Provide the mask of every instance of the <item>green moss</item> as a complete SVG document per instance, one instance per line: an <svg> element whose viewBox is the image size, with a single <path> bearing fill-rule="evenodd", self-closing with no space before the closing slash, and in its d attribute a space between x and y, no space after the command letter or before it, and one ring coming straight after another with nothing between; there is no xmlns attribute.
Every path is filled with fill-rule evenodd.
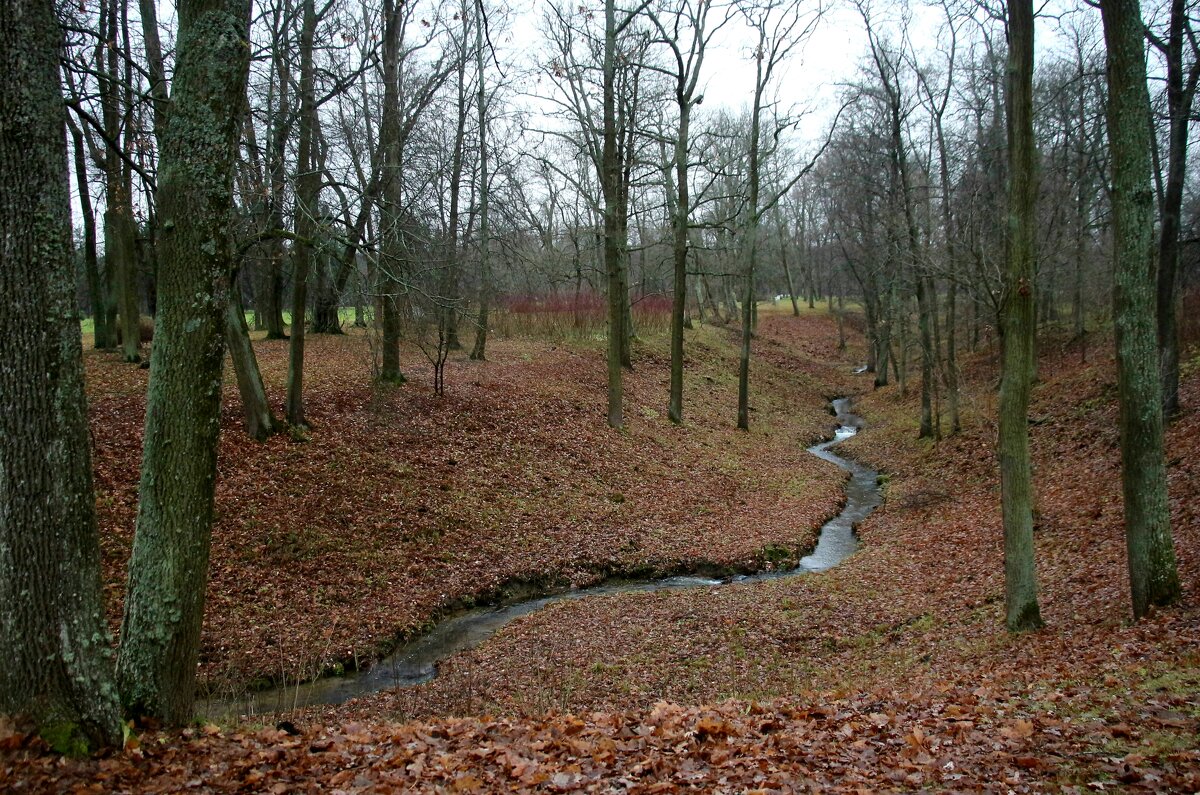
<svg viewBox="0 0 1200 795"><path fill-rule="evenodd" d="M41 738L57 753L67 756L78 758L87 756L90 751L90 745L87 737L76 723L68 721L60 721L43 726L40 733Z"/></svg>
<svg viewBox="0 0 1200 795"><path fill-rule="evenodd" d="M759 557L764 561L770 563L778 563L790 560L792 555L791 550L785 546L772 544L768 544L760 550Z"/></svg>

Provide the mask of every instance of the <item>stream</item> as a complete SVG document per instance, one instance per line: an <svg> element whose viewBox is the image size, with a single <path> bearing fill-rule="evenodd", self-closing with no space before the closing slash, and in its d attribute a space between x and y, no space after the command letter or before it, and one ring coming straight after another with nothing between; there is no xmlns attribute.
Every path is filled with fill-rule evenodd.
<svg viewBox="0 0 1200 795"><path fill-rule="evenodd" d="M793 568L718 579L690 576L674 576L651 580L612 581L592 587L580 588L515 603L472 609L444 620L372 666L340 676L320 678L315 681L249 693L238 699L214 699L197 703L197 713L210 719L269 714L313 705L337 704L380 690L418 685L436 678L438 663L458 652L476 647L512 621L554 603L596 596L729 585L778 579L827 570L851 555L858 546L854 528L881 503L876 471L830 452L830 448L857 433L863 420L851 412L848 397L831 401L839 426L832 439L808 448L808 452L851 473L845 485L846 503L842 510L822 526L816 547Z"/></svg>

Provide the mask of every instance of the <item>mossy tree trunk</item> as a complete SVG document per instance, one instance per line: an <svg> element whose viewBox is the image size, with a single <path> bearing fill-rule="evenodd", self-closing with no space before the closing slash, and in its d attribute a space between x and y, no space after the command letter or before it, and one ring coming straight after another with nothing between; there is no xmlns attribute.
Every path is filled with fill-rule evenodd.
<svg viewBox="0 0 1200 795"><path fill-rule="evenodd" d="M101 601L99 546L92 486L79 322L75 306L75 273L71 237L64 108L59 81L60 31L53 4L44 0L8 0L0 17L0 60L5 78L0 84L0 305L0 499L0 713L27 717L62 750L120 744L122 732L116 691L112 683L110 642Z"/></svg>
<svg viewBox="0 0 1200 795"><path fill-rule="evenodd" d="M1008 115L1009 166L1007 256L1003 313L1003 350L999 416L999 454L1005 558L1006 625L1013 633L1042 627L1037 595L1032 516L1033 496L1027 419L1030 396L1035 322L1033 287L1037 187L1033 125L1032 83L1034 60L1033 10L1031 0L1009 2Z"/></svg>
<svg viewBox="0 0 1200 795"><path fill-rule="evenodd" d="M140 361L140 314L137 301L135 280L136 270L135 242L136 236L132 218L132 204L124 185L120 179L114 180L109 178L106 198L107 206L104 214L105 246L105 261L108 272L112 274L117 306L118 331L122 358L125 362L136 363Z"/></svg>
<svg viewBox="0 0 1200 795"><path fill-rule="evenodd" d="M153 716L172 724L184 724L191 716L210 547L219 424L225 316L232 259L232 178L247 99L245 94L249 60L249 3L244 0L181 0L178 6L177 54L169 127L163 141L159 172L162 264L159 276L159 311L151 362L139 504L117 669L122 699L131 714Z"/></svg>
<svg viewBox="0 0 1200 795"><path fill-rule="evenodd" d="M1179 599L1180 587L1171 533L1165 466L1161 378L1155 310L1154 229L1150 129L1146 123L1150 110L1143 39L1143 25L1138 0L1106 0L1101 6L1108 57L1108 134L1112 175L1112 199L1115 264L1113 301L1117 359L1123 491L1128 561L1134 618L1144 617L1152 605L1164 605Z"/></svg>

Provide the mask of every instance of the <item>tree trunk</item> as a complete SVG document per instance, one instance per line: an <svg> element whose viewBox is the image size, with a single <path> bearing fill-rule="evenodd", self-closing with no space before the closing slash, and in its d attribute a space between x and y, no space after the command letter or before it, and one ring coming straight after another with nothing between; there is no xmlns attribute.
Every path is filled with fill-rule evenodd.
<svg viewBox="0 0 1200 795"><path fill-rule="evenodd" d="M118 149L123 108L119 50L119 21L127 17L125 0L110 0L107 5L107 25L104 32L108 43L104 74L101 80L101 93L106 141L104 164L106 183L106 207L104 215L106 273L109 280L110 300L114 301L117 321L116 330L124 361L132 363L140 362L140 314L137 307L136 288L135 232L130 180ZM125 57L133 57L127 51Z"/></svg>
<svg viewBox="0 0 1200 795"><path fill-rule="evenodd" d="M794 317L800 317L799 303L797 298L791 269L787 253L788 243L785 224L781 212L777 212L777 217L779 225L781 262Z"/></svg>
<svg viewBox="0 0 1200 795"><path fill-rule="evenodd" d="M100 350L112 346L106 343L115 336L107 323L108 319L104 310L107 301L104 282L100 271L97 250L97 238L96 221L91 199L86 163L85 144L82 132L68 117L67 121L71 131L74 153L74 165L84 231L84 259L85 275L92 312L94 331L93 347Z"/></svg>
<svg viewBox="0 0 1200 795"><path fill-rule="evenodd" d="M278 426L268 403L260 371L250 338L241 298L241 293L235 273L230 286L231 292L225 315L225 335L235 373L242 402L247 434L253 439L262 441L279 430Z"/></svg>
<svg viewBox="0 0 1200 795"><path fill-rule="evenodd" d="M385 0L384 9L383 73L384 85L383 115L380 130L380 145L384 154L384 182L380 206L380 234L383 240L380 258L376 265L376 292L378 296L381 351L379 381L386 383L403 383L405 378L399 367L400 330L398 304L400 285L397 272L404 255L401 205L404 196L401 175L401 136L399 110L399 64L403 19L402 5L391 0Z"/></svg>
<svg viewBox="0 0 1200 795"><path fill-rule="evenodd" d="M317 113L314 89L313 49L316 24L315 0L304 0L300 47L300 107L297 164L298 174L296 182L295 233L298 239L293 248L293 292L286 394L286 419L292 426L303 427L307 425L304 407L303 384L308 279L314 254L314 239L317 233L316 214L318 210L321 177L315 163Z"/></svg>
<svg viewBox="0 0 1200 795"><path fill-rule="evenodd" d="M330 334L343 334L339 313L341 301L341 294L336 285L328 254L323 250L318 256L316 285L314 290L313 333Z"/></svg>
<svg viewBox="0 0 1200 795"><path fill-rule="evenodd" d="M464 166L464 148L469 105L466 82L466 65L468 52L467 36L470 31L467 5L464 1L462 15L463 37L457 72L458 76L456 111L456 123L451 165L449 190L450 198L448 229L447 261L441 282L441 312L447 350L458 350L462 348L457 329L458 322L460 251L460 203Z"/></svg>
<svg viewBox="0 0 1200 795"><path fill-rule="evenodd" d="M107 205L104 215L106 269L112 275L117 307L118 335L123 361L130 363L140 362L140 314L137 301L135 281L136 268L135 245L135 233L132 217L132 207L120 177L108 180Z"/></svg>
<svg viewBox="0 0 1200 795"><path fill-rule="evenodd" d="M1172 0L1169 36L1167 46L1167 90L1169 126L1168 166L1161 211L1161 228L1159 240L1157 286L1157 328L1161 366L1164 416L1170 418L1179 412L1179 340L1176 306L1178 283L1180 216L1186 172L1186 162L1192 102L1200 69L1200 60L1193 65L1185 83L1182 55L1184 34L1187 16L1184 0Z"/></svg>
<svg viewBox="0 0 1200 795"><path fill-rule="evenodd" d="M1105 0L1101 6L1108 56L1108 126L1113 189L1112 194L1115 263L1114 276L1114 314L1120 411L1123 491L1128 560L1134 618L1144 617L1152 606L1168 604L1179 599L1180 587L1171 532L1164 452L1162 398L1155 318L1153 211L1150 152L1149 107L1141 15L1138 0Z"/></svg>
<svg viewBox="0 0 1200 795"><path fill-rule="evenodd" d="M690 203L689 172L687 160L689 148L690 120L692 102L682 74L675 94L680 116L674 151L675 183L673 243L673 300L672 304L670 386L668 415L671 422L679 425L683 420L684 328L686 320L687 282L687 261L689 238Z"/></svg>
<svg viewBox="0 0 1200 795"><path fill-rule="evenodd" d="M1009 195L1007 271L1005 275L1003 353L998 446L1001 480L1001 502L1005 545L1006 627L1014 633L1042 627L1037 595L1032 516L1033 496L1027 420L1031 386L1030 374L1035 324L1033 289L1037 183L1035 173L1032 88L1034 57L1033 12L1031 0L1015 0L1009 3L1008 126L1009 150Z"/></svg>
<svg viewBox="0 0 1200 795"><path fill-rule="evenodd" d="M491 294L489 203L490 193L488 163L485 64L483 28L485 23L483 0L476 0L476 45L475 50L478 88L476 97L479 143L480 183L479 187L480 281L478 300L477 330L470 358L481 362L486 359L486 352Z"/></svg>
<svg viewBox="0 0 1200 795"><path fill-rule="evenodd" d="M173 726L190 721L207 576L212 522L224 347L223 327L233 255L231 235L233 174L246 104L245 94L249 60L249 4L243 0L182 0L178 5L177 59L171 101L171 117L161 153L158 190L162 255L159 314L151 362L137 522L131 558L117 672L122 701L133 714L154 716Z"/></svg>
<svg viewBox="0 0 1200 795"><path fill-rule="evenodd" d="M750 220L743 236L745 285L743 297L741 346L739 359L737 427L741 430L749 431L749 396L748 389L755 296L754 280L756 263L759 214L760 166L760 120L763 89L762 66L760 60L752 110L749 147L749 188L747 200Z"/></svg>
<svg viewBox="0 0 1200 795"><path fill-rule="evenodd" d="M918 438L926 438L934 436L932 402L932 396L935 385L934 378L934 352L931 334L932 298L928 280L918 270L916 291L917 293L919 340L921 347L921 374L922 378L920 419Z"/></svg>
<svg viewBox="0 0 1200 795"><path fill-rule="evenodd" d="M278 97L277 106L273 111L271 148L268 159L271 183L270 194L270 227L275 230L283 230L285 226L284 213L284 198L286 190L286 163L285 158L288 136L291 126L286 120L292 111L288 98L290 75L286 66L287 59L279 55L277 69ZM276 237L270 241L265 288L262 300L268 339L287 339L283 317L284 289L283 263L285 256L285 249L282 238Z"/></svg>
<svg viewBox="0 0 1200 795"><path fill-rule="evenodd" d="M837 296L837 307L836 314L839 338L838 341L837 350L840 352L846 350L846 340L844 318L845 313L843 291L839 289Z"/></svg>
<svg viewBox="0 0 1200 795"><path fill-rule="evenodd" d="M949 434L954 435L960 432L961 426L959 403L959 390L957 354L957 282L953 279L949 282L947 293L946 346L945 380L951 428Z"/></svg>
<svg viewBox="0 0 1200 795"><path fill-rule="evenodd" d="M607 359L608 391L608 425L619 430L623 425L622 388L622 346L624 331L622 260L622 247L618 241L619 223L619 186L618 137L615 102L616 38L615 0L605 0L605 36L603 60L603 138L601 172L601 184L604 202L603 223L604 232L603 255L607 279L608 327Z"/></svg>
<svg viewBox="0 0 1200 795"><path fill-rule="evenodd" d="M956 273L957 261L955 239L954 218L951 206L951 188L947 149L942 120L945 104L935 117L935 129L938 147L940 180L942 194L941 211L946 244L947 269L950 273L947 290L946 309L946 353L944 375L950 419L950 434L955 436L961 429L959 406L959 395L957 349L957 293L958 285Z"/></svg>
<svg viewBox="0 0 1200 795"><path fill-rule="evenodd" d="M36 0L9 0L0 19L0 60L6 77L0 85L0 252L0 372L0 660L0 713L28 718L57 751L80 752L99 746L119 746L123 734L111 676L109 638L102 605L99 542L94 506L79 322L74 299L75 272L71 238L64 109L59 81L60 30L53 3Z"/></svg>

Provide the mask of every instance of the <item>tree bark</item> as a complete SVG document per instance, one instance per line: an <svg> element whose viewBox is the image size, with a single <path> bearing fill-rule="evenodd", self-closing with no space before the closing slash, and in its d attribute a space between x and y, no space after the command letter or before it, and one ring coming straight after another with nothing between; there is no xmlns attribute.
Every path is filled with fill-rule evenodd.
<svg viewBox="0 0 1200 795"><path fill-rule="evenodd" d="M74 299L75 273L71 239L64 108L59 80L60 31L53 3L36 0L9 0L0 16L0 60L5 78L0 84L0 306L0 500L0 660L0 713L28 718L58 751L81 752L96 746L119 746L123 736L110 666L111 653L101 596L99 541L94 506L79 322Z"/></svg>
<svg viewBox="0 0 1200 795"><path fill-rule="evenodd" d="M401 140L399 98L399 78L400 40L402 29L402 3L385 0L383 55L384 103L380 131L380 145L384 153L384 184L380 206L380 233L383 238L382 255L377 265L375 288L379 297L379 316L381 332L381 365L379 380L386 383L403 383L405 378L399 367L399 351L400 333L398 304L400 288L398 273L404 254L401 205L403 198L401 171Z"/></svg>
<svg viewBox="0 0 1200 795"><path fill-rule="evenodd" d="M130 175L118 152L123 101L122 82L120 78L118 50L118 16L125 18L126 0L113 0L109 5L107 30L109 46L102 88L103 112L107 141L105 153L106 205L104 216L106 269L110 278L117 311L119 341L124 361L134 363L140 362L140 318L136 290L136 264L135 247L136 231L134 225ZM126 58L133 56L126 51Z"/></svg>
<svg viewBox="0 0 1200 795"><path fill-rule="evenodd" d="M304 428L307 424L304 408L303 380L306 337L307 288L314 252L321 176L317 168L315 155L317 114L315 98L313 54L316 20L314 0L303 0L303 16L300 45L300 106L294 229L298 239L293 248L293 286L286 396L286 418L291 425Z"/></svg>
<svg viewBox="0 0 1200 795"><path fill-rule="evenodd" d="M230 283L231 292L225 314L225 334L239 389L248 437L261 441L280 430L268 402L260 371L250 338L242 302L236 271Z"/></svg>
<svg viewBox="0 0 1200 795"><path fill-rule="evenodd" d="M491 294L489 201L490 194L487 141L485 62L483 29L486 19L482 0L476 0L476 45L475 49L477 76L477 120L479 131L480 184L479 188L480 282L478 301L477 330L470 359L485 361Z"/></svg>
<svg viewBox="0 0 1200 795"><path fill-rule="evenodd" d="M314 293L313 326L312 333L329 334L343 334L340 318L341 292L337 287L327 252L323 251L318 255L317 268L317 277Z"/></svg>
<svg viewBox="0 0 1200 795"><path fill-rule="evenodd" d="M447 350L459 350L463 347L458 336L458 321L460 253L460 200L463 180L466 127L470 108L466 82L466 67L468 52L467 37L470 31L470 15L465 1L462 10L462 39L457 72L458 77L455 132L450 170L447 259L441 282L441 310Z"/></svg>
<svg viewBox="0 0 1200 795"><path fill-rule="evenodd" d="M1112 198L1115 264L1113 296L1121 428L1122 476L1128 560L1134 618L1142 618L1153 605L1166 605L1179 599L1180 587L1171 532L1164 452L1162 400L1155 314L1153 212L1150 129L1146 122L1149 112L1142 22L1138 0L1103 0L1101 8L1108 55L1108 132L1112 173Z"/></svg>
<svg viewBox="0 0 1200 795"><path fill-rule="evenodd" d="M213 511L224 345L223 333L233 254L231 235L233 174L246 104L246 87L249 59L249 3L244 0L181 0L178 6L177 58L171 101L171 116L161 152L158 197L162 231L159 315L151 361L137 523L131 558L117 672L122 700L132 714L153 716L176 726L190 721L207 576Z"/></svg>
<svg viewBox="0 0 1200 795"><path fill-rule="evenodd" d="M1169 124L1168 164L1161 209L1161 227L1158 252L1157 295L1157 327L1162 378L1163 408L1165 417L1171 417L1179 412L1179 345L1176 303L1178 284L1180 217L1185 182L1189 127L1193 99L1200 70L1200 59L1195 63L1185 79L1182 55L1187 13L1184 0L1171 0L1171 13L1166 51L1167 71L1167 92Z"/></svg>
<svg viewBox="0 0 1200 795"><path fill-rule="evenodd" d="M620 429L623 425L622 386L623 375L621 361L624 330L622 262L622 247L618 239L619 225L618 211L619 189L618 135L616 117L615 83L616 75L616 32L615 0L605 0L605 35L603 57L603 135L601 173L601 184L604 203L603 216L604 239L603 246L603 257L607 278L608 330L607 355L608 394L607 399L609 427Z"/></svg>
<svg viewBox="0 0 1200 795"><path fill-rule="evenodd" d="M289 96L290 73L287 67L287 59L280 54L276 56L278 95L277 104L272 110L272 134L268 162L271 182L270 195L270 228L281 230L285 228L284 209L284 198L286 190L286 166L285 157L288 136L291 126L287 120L291 111ZM270 241L268 264L263 301L268 339L287 339L283 317L284 289L283 263L285 252L282 238L276 237Z"/></svg>
<svg viewBox="0 0 1200 795"><path fill-rule="evenodd" d="M1031 388L1031 364L1035 326L1033 287L1037 187L1033 127L1032 83L1034 60L1034 20L1031 0L1015 0L1009 3L1008 110L1009 192L1007 270L1005 276L1003 349L998 448L1001 478L1001 500L1005 553L1006 627L1012 632L1028 631L1043 626L1038 603L1032 524L1033 495L1028 433L1028 410Z"/></svg>
<svg viewBox="0 0 1200 795"><path fill-rule="evenodd" d="M95 214L92 204L86 164L85 144L82 132L68 117L67 122L71 131L74 154L74 165L84 229L84 263L85 275L92 312L94 332L93 347L100 349L108 347L101 342L111 338L112 332L107 325L107 318L104 308L107 301L104 282L100 271L97 250L97 235Z"/></svg>

